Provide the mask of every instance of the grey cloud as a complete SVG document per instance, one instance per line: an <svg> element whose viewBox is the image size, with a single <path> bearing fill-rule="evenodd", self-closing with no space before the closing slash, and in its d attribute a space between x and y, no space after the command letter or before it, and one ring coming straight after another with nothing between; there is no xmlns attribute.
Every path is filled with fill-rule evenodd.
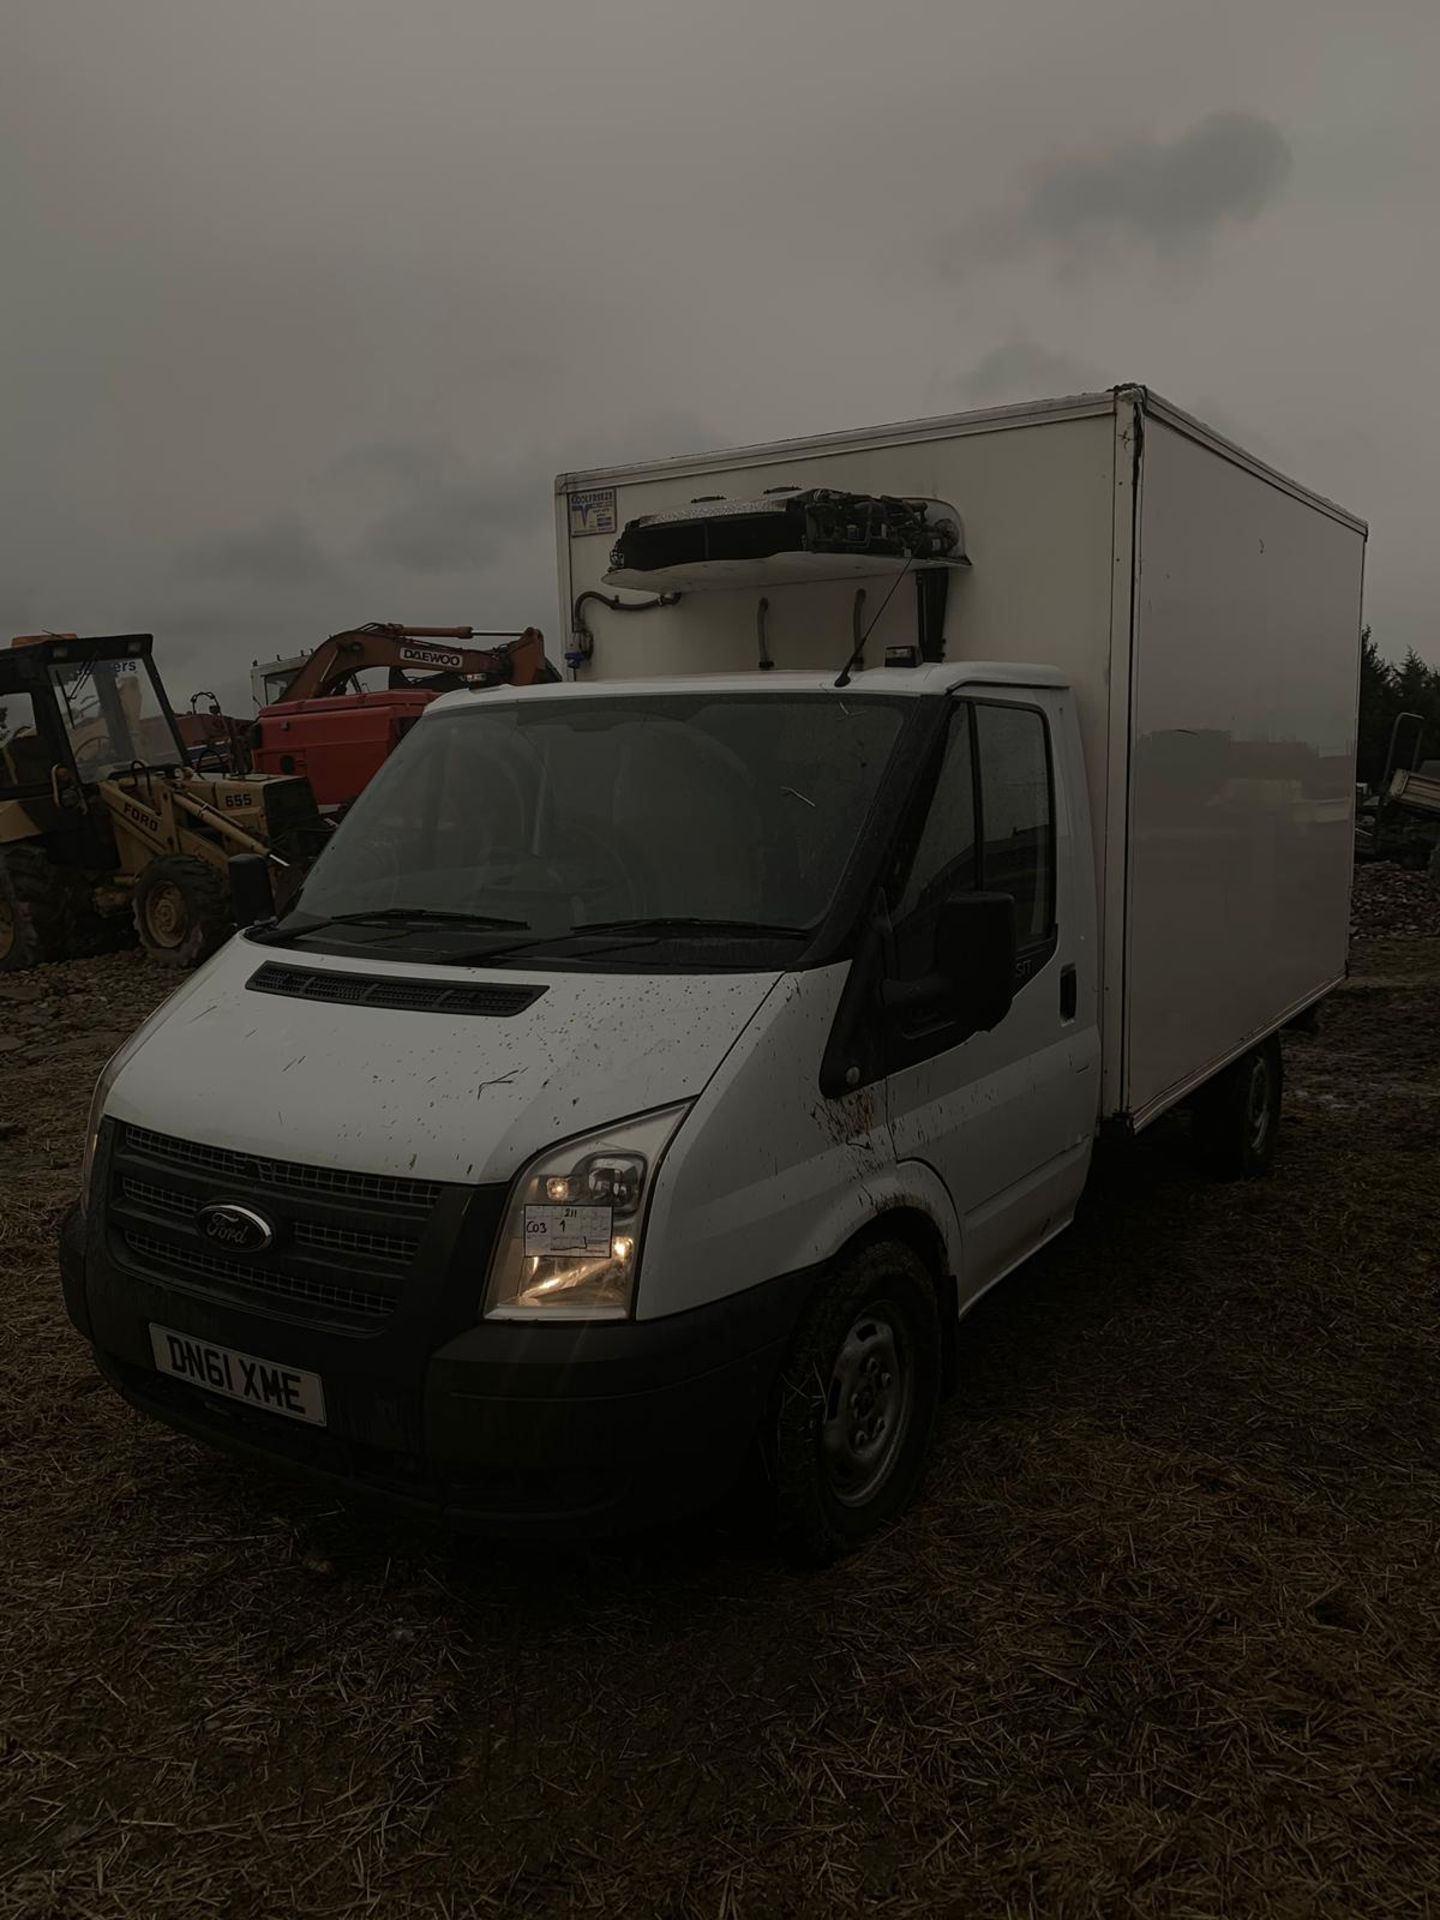
<svg viewBox="0 0 1440 1920"><path fill-rule="evenodd" d="M1227 111L1211 114L1174 139L1135 138L1048 165L1033 176L1028 191L1016 204L984 216L971 233L993 257L1021 253L1038 246L1071 250L1088 243L1118 240L1164 255L1180 254L1201 244L1227 224L1251 222L1276 198L1291 172L1292 156L1288 141L1272 121L1249 112Z"/></svg>
<svg viewBox="0 0 1440 1920"><path fill-rule="evenodd" d="M191 543L179 557L182 570L195 576L280 586L305 584L325 577L331 570L331 562L318 541L297 517L278 515L253 528L205 538Z"/></svg>
<svg viewBox="0 0 1440 1920"><path fill-rule="evenodd" d="M621 463L714 447L718 436L687 412L662 410L638 416L617 431L598 436L583 433L549 449L537 448L510 462L481 467L464 459L456 449L442 443L403 439L369 443L349 450L330 465L329 477L343 487L390 497L366 527L360 543L367 559L418 574L487 569L522 535L548 538L554 476L562 466L572 470L591 462Z"/></svg>
<svg viewBox="0 0 1440 1920"><path fill-rule="evenodd" d="M459 476L465 465L453 448L439 442L410 438L397 438L363 443L345 450L330 462L321 479L349 488L377 485L427 485L444 476Z"/></svg>
<svg viewBox="0 0 1440 1920"><path fill-rule="evenodd" d="M949 407L973 407L1099 391L1116 384L1119 376L1107 373L1082 358L1047 348L1019 334L987 351L966 373L939 379L933 388L934 404Z"/></svg>
<svg viewBox="0 0 1440 1920"><path fill-rule="evenodd" d="M577 471L589 466L635 463L717 450L737 443L734 435L716 427L698 412L676 407L648 407L602 432L583 427L554 451L551 471Z"/></svg>
<svg viewBox="0 0 1440 1920"><path fill-rule="evenodd" d="M370 557L418 573L454 571L464 567L482 570L492 564L503 546L502 536L531 517L529 502L503 486L476 477L418 486L410 499L381 515L367 534L366 544Z"/></svg>
<svg viewBox="0 0 1440 1920"><path fill-rule="evenodd" d="M486 570L501 555L513 536L543 516L546 509L545 483L538 462L532 457L518 464L475 465L444 442L398 439L359 445L339 457L330 468L329 478L368 502L368 516L355 544L365 560L417 575Z"/></svg>

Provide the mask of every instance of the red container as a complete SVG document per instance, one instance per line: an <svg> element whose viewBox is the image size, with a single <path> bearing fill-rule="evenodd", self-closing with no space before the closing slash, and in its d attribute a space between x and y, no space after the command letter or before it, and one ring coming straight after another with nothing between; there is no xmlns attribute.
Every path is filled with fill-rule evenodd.
<svg viewBox="0 0 1440 1920"><path fill-rule="evenodd" d="M253 758L258 772L305 775L321 808L345 806L355 799L436 694L426 691L400 689L278 703L262 710L258 717L259 743Z"/></svg>

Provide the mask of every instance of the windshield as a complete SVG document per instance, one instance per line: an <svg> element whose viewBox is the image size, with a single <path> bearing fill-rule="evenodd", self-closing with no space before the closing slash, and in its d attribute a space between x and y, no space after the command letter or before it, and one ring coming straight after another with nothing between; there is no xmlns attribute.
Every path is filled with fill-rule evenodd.
<svg viewBox="0 0 1440 1920"><path fill-rule="evenodd" d="M679 694L507 700L425 719L358 800L304 887L292 922L367 914L452 916L447 942L488 921L496 951L524 936L525 949L594 933L692 937L707 925L734 938L817 927L834 897L902 726L900 701L819 692L766 695Z"/></svg>
<svg viewBox="0 0 1440 1920"><path fill-rule="evenodd" d="M96 782L131 764L174 764L184 759L183 749L176 742L148 661L134 657L51 666L49 673L81 782Z"/></svg>

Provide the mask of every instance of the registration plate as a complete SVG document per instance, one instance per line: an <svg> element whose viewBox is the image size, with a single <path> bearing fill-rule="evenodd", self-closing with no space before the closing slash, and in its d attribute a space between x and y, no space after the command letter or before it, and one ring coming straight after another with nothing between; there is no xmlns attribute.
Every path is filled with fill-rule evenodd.
<svg viewBox="0 0 1440 1920"><path fill-rule="evenodd" d="M327 1424L322 1379L314 1372L292 1368L152 1324L149 1328L153 1354L158 1370L236 1401L316 1425Z"/></svg>

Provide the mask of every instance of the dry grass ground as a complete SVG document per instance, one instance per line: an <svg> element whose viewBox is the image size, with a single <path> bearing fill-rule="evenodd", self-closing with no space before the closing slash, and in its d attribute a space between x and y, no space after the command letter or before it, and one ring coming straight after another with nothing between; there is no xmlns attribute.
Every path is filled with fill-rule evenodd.
<svg viewBox="0 0 1440 1920"><path fill-rule="evenodd" d="M99 1384L59 1305L52 1242L70 1193L88 1089L105 1053L168 985L133 954L32 975L0 1009L0 1916L484 1914L1165 1916L1426 1916L1440 1908L1440 1585L1438 1581L1440 929L1416 882L1362 875L1371 929L1318 1037L1289 1042L1290 1101L1279 1172L1254 1189L1214 1188L1191 1170L1182 1127L1164 1126L1103 1165L1083 1221L966 1323L963 1381L922 1506L873 1552L819 1577L785 1575L733 1518L575 1556L459 1542L365 1516L144 1424Z"/></svg>

